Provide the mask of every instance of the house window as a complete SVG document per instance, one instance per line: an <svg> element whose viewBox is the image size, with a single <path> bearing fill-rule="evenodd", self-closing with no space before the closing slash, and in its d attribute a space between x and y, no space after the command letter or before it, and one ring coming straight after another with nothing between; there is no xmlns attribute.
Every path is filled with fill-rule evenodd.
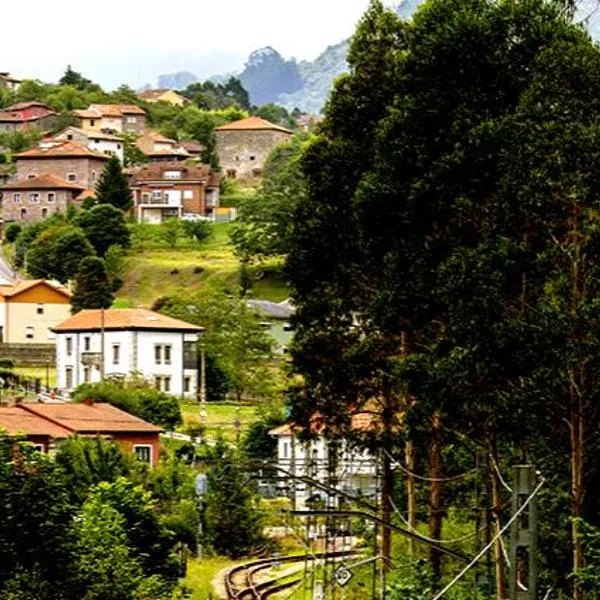
<svg viewBox="0 0 600 600"><path fill-rule="evenodd" d="M34 450L41 453L45 453L45 448L43 444L34 444L33 446Z"/></svg>
<svg viewBox="0 0 600 600"><path fill-rule="evenodd" d="M43 208L41 212L41 215L42 219L46 218L48 214L48 210L47 208Z"/></svg>
<svg viewBox="0 0 600 600"><path fill-rule="evenodd" d="M85 383L89 383L91 379L91 370L89 366L85 366L83 371L84 377L84 381Z"/></svg>
<svg viewBox="0 0 600 600"><path fill-rule="evenodd" d="M21 194L19 193L14 193L13 195L13 199L14 203L20 203L21 201Z"/></svg>
<svg viewBox="0 0 600 600"><path fill-rule="evenodd" d="M117 144L117 149L120 150L121 149L121 145L119 144Z"/></svg>
<svg viewBox="0 0 600 600"><path fill-rule="evenodd" d="M155 377L155 387L157 390L161 390L162 384L162 378L160 377Z"/></svg>
<svg viewBox="0 0 600 600"><path fill-rule="evenodd" d="M137 121L136 117L132 116L127 116L126 118L126 122L131 124L132 123L136 123Z"/></svg>
<svg viewBox="0 0 600 600"><path fill-rule="evenodd" d="M186 341L183 345L183 353L184 369L196 369L197 365L197 351L195 342L190 342Z"/></svg>
<svg viewBox="0 0 600 600"><path fill-rule="evenodd" d="M95 126L95 120L93 119L90 120L90 125L91 127Z"/></svg>
<svg viewBox="0 0 600 600"><path fill-rule="evenodd" d="M92 171L91 178L92 181L96 181L97 175L98 174L94 171Z"/></svg>
<svg viewBox="0 0 600 600"><path fill-rule="evenodd" d="M73 140L73 136L72 134L68 134L67 136L67 140Z"/></svg>
<svg viewBox="0 0 600 600"><path fill-rule="evenodd" d="M39 203L40 199L40 194L38 193L30 193L29 196L29 200L31 204L35 204Z"/></svg>
<svg viewBox="0 0 600 600"><path fill-rule="evenodd" d="M193 190L184 190L183 195L184 199L193 199Z"/></svg>
<svg viewBox="0 0 600 600"><path fill-rule="evenodd" d="M170 171L164 171L164 178L167 179L181 179L182 172L178 170L172 170Z"/></svg>
<svg viewBox="0 0 600 600"><path fill-rule="evenodd" d="M113 365L118 365L120 361L120 345L118 344L113 344L112 348L113 358Z"/></svg>
<svg viewBox="0 0 600 600"><path fill-rule="evenodd" d="M142 193L142 201L145 202L149 201L150 197L150 194L146 192Z"/></svg>
<svg viewBox="0 0 600 600"><path fill-rule="evenodd" d="M160 345L156 345L155 348L155 364L162 364L162 346Z"/></svg>
<svg viewBox="0 0 600 600"><path fill-rule="evenodd" d="M71 337L67 337L66 340L66 352L67 356L71 356L72 355L73 345L73 341Z"/></svg>
<svg viewBox="0 0 600 600"><path fill-rule="evenodd" d="M89 352L91 348L91 340L90 336L85 336L84 339L84 350L85 352Z"/></svg>
<svg viewBox="0 0 600 600"><path fill-rule="evenodd" d="M162 197L162 191L158 190L160 191L152 191L152 199L155 200L160 200Z"/></svg>
<svg viewBox="0 0 600 600"><path fill-rule="evenodd" d="M34 174L29 174L28 177L29 180L35 179L36 177L36 175Z"/></svg>
<svg viewBox="0 0 600 600"><path fill-rule="evenodd" d="M70 182L75 182L77 178L77 175L74 173L68 173L67 176L67 180Z"/></svg>
<svg viewBox="0 0 600 600"><path fill-rule="evenodd" d="M164 363L168 365L169 364L171 364L171 346L169 345L165 345L164 348Z"/></svg>
<svg viewBox="0 0 600 600"><path fill-rule="evenodd" d="M165 392L169 392L170 390L170 385L171 377L164 377L163 380L163 391Z"/></svg>
<svg viewBox="0 0 600 600"><path fill-rule="evenodd" d="M67 367L65 370L65 384L67 389L71 389L73 386L73 371L72 367Z"/></svg>
<svg viewBox="0 0 600 600"><path fill-rule="evenodd" d="M22 220L26 220L27 216L27 211L24 207L22 210L21 208L21 214L20 212L21 218Z"/></svg>
<svg viewBox="0 0 600 600"><path fill-rule="evenodd" d="M27 326L26 329L25 337L28 339L33 339L34 337L34 327L30 326Z"/></svg>
<svg viewBox="0 0 600 600"><path fill-rule="evenodd" d="M36 312L38 313L36 314L44 314L44 305L42 304L38 304Z"/></svg>
<svg viewBox="0 0 600 600"><path fill-rule="evenodd" d="M286 442L284 442L283 445L283 458L288 458L289 448L289 444Z"/></svg>
<svg viewBox="0 0 600 600"><path fill-rule="evenodd" d="M47 200L49 202L54 202L56 197L55 193L48 193Z"/></svg>
<svg viewBox="0 0 600 600"><path fill-rule="evenodd" d="M191 390L191 378L189 377L185 377L184 380L184 393L189 393Z"/></svg>
<svg viewBox="0 0 600 600"><path fill-rule="evenodd" d="M250 161L254 161L255 160L255 156L252 155L249 157Z"/></svg>
<svg viewBox="0 0 600 600"><path fill-rule="evenodd" d="M134 454L136 459L151 465L152 463L152 445L145 445L137 444L133 446Z"/></svg>

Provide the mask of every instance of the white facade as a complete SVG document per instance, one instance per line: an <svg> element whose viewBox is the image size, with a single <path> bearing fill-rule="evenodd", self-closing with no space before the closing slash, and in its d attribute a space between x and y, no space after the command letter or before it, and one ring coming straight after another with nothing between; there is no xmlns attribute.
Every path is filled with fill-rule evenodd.
<svg viewBox="0 0 600 600"><path fill-rule="evenodd" d="M104 335L104 346L102 350L102 334L97 331L57 332L57 387L61 390L71 391L82 383L98 383L101 379L100 365L103 357L105 377L125 377L133 374L137 374L149 380L159 389L175 396L193 398L197 396L198 376L196 361L196 349L199 333L162 330L105 330Z"/></svg>
<svg viewBox="0 0 600 600"><path fill-rule="evenodd" d="M92 150L110 156L116 156L123 164L124 156L124 146L122 141L95 138L92 132L90 133L88 147Z"/></svg>
<svg viewBox="0 0 600 600"><path fill-rule="evenodd" d="M377 460L371 453L350 447L345 441L341 441L335 452L323 436L310 441L301 441L289 431L285 432L272 431L278 438L277 456L278 476L284 479L277 484L281 493L290 497L295 504L296 510L306 510L310 508L306 503L307 499L317 496L326 503L328 495L326 491L307 482L300 481L294 478L309 478L327 486L332 476L338 481L334 488L352 496L374 499L377 492ZM334 459L330 454L334 453L337 455Z"/></svg>
<svg viewBox="0 0 600 600"><path fill-rule="evenodd" d="M124 160L124 141L119 137L105 134L99 131L89 130L85 130L74 127L67 127L66 129L55 135L55 139L73 140L86 146L91 150L110 156L117 156L122 164Z"/></svg>

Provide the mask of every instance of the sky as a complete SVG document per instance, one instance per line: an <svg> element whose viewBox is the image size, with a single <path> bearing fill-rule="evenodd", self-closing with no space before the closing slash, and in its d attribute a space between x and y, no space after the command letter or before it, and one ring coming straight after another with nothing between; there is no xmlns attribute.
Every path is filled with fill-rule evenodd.
<svg viewBox="0 0 600 600"><path fill-rule="evenodd" d="M62 74L67 64L107 89L126 83L136 88L148 83L155 85L158 74L187 70L202 78L217 74L240 71L250 52L265 46L272 46L286 58L314 59L329 45L337 43L351 35L359 18L368 6L370 0L179 0L172 2L149 0L104 0L100 3L77 0L31 0L25 4L11 3L3 9L3 21L15 26L2 28L0 39L0 71L9 71L18 78L36 78L49 82L56 81Z"/></svg>

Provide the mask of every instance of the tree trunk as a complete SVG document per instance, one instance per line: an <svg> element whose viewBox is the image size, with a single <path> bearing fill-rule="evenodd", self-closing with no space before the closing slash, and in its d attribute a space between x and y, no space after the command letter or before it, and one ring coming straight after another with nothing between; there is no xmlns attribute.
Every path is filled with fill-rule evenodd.
<svg viewBox="0 0 600 600"><path fill-rule="evenodd" d="M415 467L415 451L413 442L409 439L405 445L405 466L407 471L406 476L406 482L407 512L409 528L414 531L416 527L416 510L415 479L413 475ZM415 559L415 541L409 537L408 544L409 558Z"/></svg>
<svg viewBox="0 0 600 600"><path fill-rule="evenodd" d="M498 534L502 527L501 518L502 503L501 488L501 483L497 472L492 463L490 466L492 494L492 512L494 524L494 534ZM497 600L506 600L506 586L505 563L501 537L494 544L494 550L496 569L496 580ZM497 466L498 463L497 458L493 449L490 453Z"/></svg>
<svg viewBox="0 0 600 600"><path fill-rule="evenodd" d="M442 484L440 480L442 468L442 439L440 419L440 415L437 411L433 416L430 447L429 451L430 457L430 476L431 480L430 493L429 537L436 540L441 539L442 527ZM430 547L430 563L433 574L435 580L439 580L441 576L441 552L436 547Z"/></svg>
<svg viewBox="0 0 600 600"><path fill-rule="evenodd" d="M583 433L584 425L581 410L577 413L572 415L571 426L571 462L572 516L573 571L576 575L583 567L583 551L578 520L581 516L582 512L583 480ZM583 592L580 585L575 581L573 585L573 600L583 600ZM580 402L576 402L573 408L579 406L580 410ZM571 395L578 395L575 391L571 389Z"/></svg>

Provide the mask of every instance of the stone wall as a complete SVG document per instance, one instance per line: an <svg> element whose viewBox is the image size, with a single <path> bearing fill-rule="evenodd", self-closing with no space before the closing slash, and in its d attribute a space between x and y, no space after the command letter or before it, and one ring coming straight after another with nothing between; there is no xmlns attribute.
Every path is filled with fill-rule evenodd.
<svg viewBox="0 0 600 600"><path fill-rule="evenodd" d="M67 157L63 158L47 157L41 158L17 158L17 170L16 179L25 179L31 176L38 176L44 174L51 174L84 187L93 189L95 186L105 166L106 161L99 158L79 157ZM69 174L75 175L74 182L69 179Z"/></svg>
<svg viewBox="0 0 600 600"><path fill-rule="evenodd" d="M73 194L73 190L36 190L33 188L29 190L9 190L1 192L2 198L2 206L3 218L5 222L19 221L32 222L36 222L40 220L51 216L56 213L65 214L67 210L67 206L72 202ZM30 194L34 193L39 194L37 202L31 200ZM54 200L48 200L49 194L54 194Z"/></svg>
<svg viewBox="0 0 600 600"><path fill-rule="evenodd" d="M262 171L269 153L277 146L290 140L291 134L275 130L224 130L215 132L217 144L217 151L221 168L226 175L240 178L256 176L258 171Z"/></svg>
<svg viewBox="0 0 600 600"><path fill-rule="evenodd" d="M0 344L0 359L12 359L16 365L54 365L56 358L56 346L53 344Z"/></svg>

